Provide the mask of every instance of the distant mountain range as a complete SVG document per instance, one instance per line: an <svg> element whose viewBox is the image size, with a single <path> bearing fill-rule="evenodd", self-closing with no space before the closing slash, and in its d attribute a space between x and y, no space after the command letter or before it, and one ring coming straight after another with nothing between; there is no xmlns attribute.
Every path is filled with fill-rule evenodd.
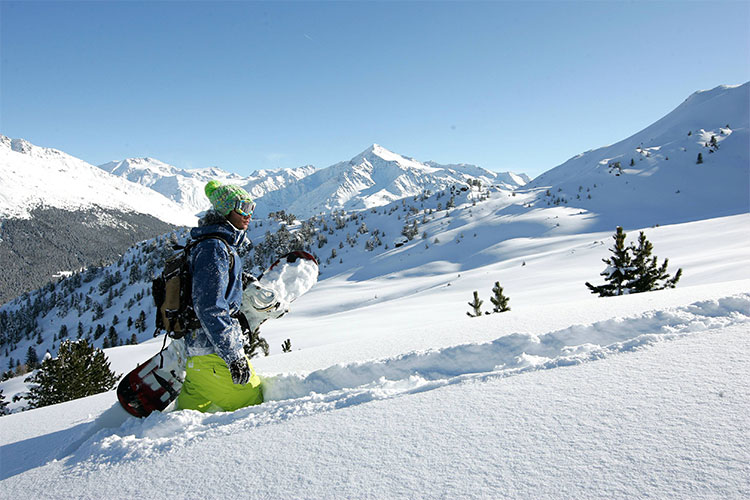
<svg viewBox="0 0 750 500"><path fill-rule="evenodd" d="M281 189L315 172L315 167L309 166L288 169L268 170L258 170L248 177L243 177L214 167L206 169L184 170L151 158L133 158L115 162L109 162L98 167L114 175L123 177L132 182L148 187L173 201L192 214L197 214L210 208L210 203L204 193L204 186L210 180L217 180L223 183L242 185L254 198L259 199L269 192Z"/></svg>
<svg viewBox="0 0 750 500"><path fill-rule="evenodd" d="M262 216L282 210L304 219L321 212L336 210L359 210L381 206L399 199L420 194L426 190L437 191L456 184L465 185L469 180L501 185L508 190L516 189L530 180L525 174L497 173L472 165L441 165L434 162L424 163L392 152L376 144L349 160L318 170L311 166L288 169L255 171L250 177L243 177L215 168L195 170L183 170L150 158L131 159L99 165L101 169L153 189L196 214L211 207L202 190L208 180L214 179L244 187L258 202L257 215Z"/></svg>
<svg viewBox="0 0 750 500"><path fill-rule="evenodd" d="M4 268L0 281L0 303L47 283L55 275L115 259L135 243L169 231L178 226L193 226L200 213L211 207L203 189L210 179L241 185L258 201L257 218L282 209L304 219L319 211L338 209L353 210L380 206L397 199L476 180L485 183L498 183L512 190L529 180L525 175L499 174L469 165L442 166L432 163L421 163L374 146L351 160L320 170L307 166L292 169L260 170L245 178L216 168L184 170L151 158L136 158L95 166L58 150L34 145L22 139L13 139L0 135L0 255Z"/></svg>
<svg viewBox="0 0 750 500"><path fill-rule="evenodd" d="M148 188L111 175L92 165L57 150L35 146L23 140L0 136L0 266L0 303L45 284L61 272L77 270L98 263L111 262L137 242L156 236L179 226L193 223L195 217L170 200Z"/></svg>
<svg viewBox="0 0 750 500"><path fill-rule="evenodd" d="M319 170L311 166L280 170L260 170L245 178L219 169L185 170L148 158L123 160L96 167L62 152L0 135L0 260L5 270L0 276L0 303L47 283L55 274L115 259L135 243L196 222L196 215L210 207L202 189L209 178L244 186L258 201L256 219L281 209L303 220L321 212L344 211L368 211L408 197L424 197L462 186L481 184L508 201L497 206L497 218L483 221L504 238L537 236L551 232L614 229L615 224L644 227L750 212L750 83L697 92L665 117L623 141L583 153L531 180L523 174L492 172L474 165L443 165L433 162L422 162L390 151L376 144L350 159ZM549 225L563 216L568 218L564 224Z"/></svg>

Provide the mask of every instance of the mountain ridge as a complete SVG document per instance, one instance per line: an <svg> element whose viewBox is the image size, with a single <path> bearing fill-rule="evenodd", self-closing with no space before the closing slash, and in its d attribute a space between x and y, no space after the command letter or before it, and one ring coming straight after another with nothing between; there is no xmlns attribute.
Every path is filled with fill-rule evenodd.
<svg viewBox="0 0 750 500"><path fill-rule="evenodd" d="M362 210L420 193L427 189L436 190L469 180L479 180L486 183L499 179L509 190L518 187L529 180L525 174L497 173L469 164L441 165L435 162L423 162L393 152L375 143L349 160L342 161L320 170L310 165L288 169L258 170L246 178L217 168L184 170L153 159L130 159L99 165L100 168L151 188L197 213L211 207L203 194L203 186L211 179L239 185L248 191L258 203L257 213L262 216L282 210L293 213L301 218L307 218L323 210Z"/></svg>

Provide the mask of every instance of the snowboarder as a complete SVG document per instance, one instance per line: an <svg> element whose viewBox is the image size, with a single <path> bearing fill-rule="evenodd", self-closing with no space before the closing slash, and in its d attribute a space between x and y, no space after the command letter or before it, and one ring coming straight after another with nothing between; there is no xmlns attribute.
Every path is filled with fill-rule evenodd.
<svg viewBox="0 0 750 500"><path fill-rule="evenodd" d="M255 204L249 194L239 186L210 181L205 187L205 192L213 207L190 232L193 240L210 235L220 237L201 240L190 252L190 262L193 279L192 288L193 307L202 327L189 332L184 337L187 359L185 379L177 401L178 409L192 409L205 412L234 410L263 402L261 382L244 350L249 332L244 331L239 318L243 295L243 279L242 264L237 249L243 241ZM268 294L267 290L263 302L268 305ZM257 292L258 287L249 287Z"/></svg>

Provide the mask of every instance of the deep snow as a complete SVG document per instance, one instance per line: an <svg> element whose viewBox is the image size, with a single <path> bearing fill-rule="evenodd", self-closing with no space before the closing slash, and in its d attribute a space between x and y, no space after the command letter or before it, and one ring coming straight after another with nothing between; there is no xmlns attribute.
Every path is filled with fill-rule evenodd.
<svg viewBox="0 0 750 500"><path fill-rule="evenodd" d="M441 276L413 271L410 279L353 282L331 277L296 302L291 314L269 325L264 335L273 343L292 335L294 352L255 359L256 370L265 377L268 401L261 406L209 416L186 410L118 422L113 392L0 418L2 498L131 498L136 495L178 498L241 496L250 498L519 497L531 498L574 497L742 498L750 493L748 439L750 327L749 215L651 229L656 252L685 270L685 283L673 290L603 299L589 294L582 281L595 278L607 249L601 245L582 246L576 243L605 237L599 234L555 239L527 253L529 264L499 262L456 275L451 271L441 278L453 286L434 286ZM495 278L506 284L513 311L476 318L465 317L471 290L486 284L485 298ZM107 350L116 370L123 370L159 348L158 339L149 343ZM373 293L390 295L392 299L355 307L356 297ZM338 304L343 296L352 297L349 307Z"/></svg>

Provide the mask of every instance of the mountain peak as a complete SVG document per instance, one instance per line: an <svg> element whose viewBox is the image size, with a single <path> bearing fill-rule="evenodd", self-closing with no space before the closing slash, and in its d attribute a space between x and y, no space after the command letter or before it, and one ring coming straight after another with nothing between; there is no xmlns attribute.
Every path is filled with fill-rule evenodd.
<svg viewBox="0 0 750 500"><path fill-rule="evenodd" d="M365 160L372 162L372 160L382 160L388 162L394 162L402 165L406 165L414 162L413 160L402 155L395 153L374 142L371 146L358 155L353 158L351 162L359 163Z"/></svg>

